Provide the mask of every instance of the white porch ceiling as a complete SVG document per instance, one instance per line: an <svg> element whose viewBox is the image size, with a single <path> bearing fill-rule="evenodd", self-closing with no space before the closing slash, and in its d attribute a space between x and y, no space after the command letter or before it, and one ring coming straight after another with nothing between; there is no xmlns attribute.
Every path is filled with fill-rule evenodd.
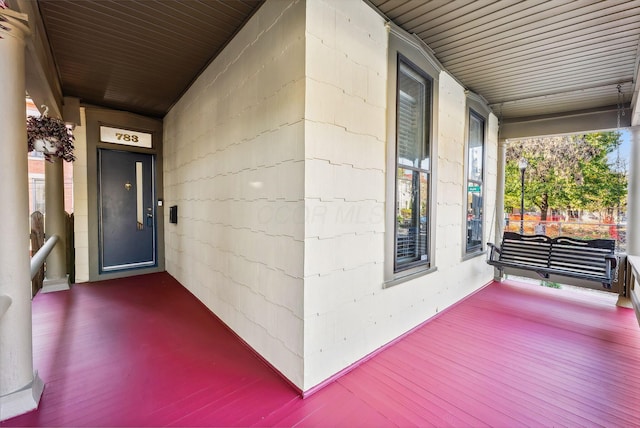
<svg viewBox="0 0 640 428"><path fill-rule="evenodd" d="M480 1L462 0L448 1L368 0L383 14L403 29L418 36L431 48L439 61L468 89L484 97L498 116L505 119L526 117L566 115L570 112L615 108L618 101L617 86L621 85L624 104L629 105L637 90L640 31L640 1L618 0L599 1L591 0L525 0Z"/></svg>
<svg viewBox="0 0 640 428"><path fill-rule="evenodd" d="M617 85L621 86L624 104L633 107L637 104L640 27L640 0L478 0L364 0L397 25L422 39L448 71L470 90L484 97L503 123L513 123L536 117L569 117L575 112L609 112L608 124L618 102ZM34 4L41 16L52 56L62 95L78 98L84 102L136 112L149 116L162 117L208 62L212 60L261 4L263 0L159 0L154 2L129 0L6 0L8 5L20 10Z"/></svg>

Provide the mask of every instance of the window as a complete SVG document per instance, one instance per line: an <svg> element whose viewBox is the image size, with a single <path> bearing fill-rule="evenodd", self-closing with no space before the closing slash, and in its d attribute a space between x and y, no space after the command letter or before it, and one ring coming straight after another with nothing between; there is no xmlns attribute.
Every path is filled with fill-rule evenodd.
<svg viewBox="0 0 640 428"><path fill-rule="evenodd" d="M31 181L30 190L31 194L30 213L37 211L42 212L40 213L45 214L45 180L40 178L32 178Z"/></svg>
<svg viewBox="0 0 640 428"><path fill-rule="evenodd" d="M432 82L428 77L400 57L398 63L396 103L396 149L395 240L395 251L394 272L402 271L415 266L429 264L429 239L430 175L430 121Z"/></svg>
<svg viewBox="0 0 640 428"><path fill-rule="evenodd" d="M483 233L483 201L484 155L485 133L485 118L469 108L468 125L467 166L466 219L466 254L482 251Z"/></svg>
<svg viewBox="0 0 640 428"><path fill-rule="evenodd" d="M387 83L387 111L385 216L384 287L391 287L420 277L436 270L436 212L437 162L432 161L438 158L438 109L439 79L442 69L438 61L419 39L407 34L390 22L389 33Z"/></svg>

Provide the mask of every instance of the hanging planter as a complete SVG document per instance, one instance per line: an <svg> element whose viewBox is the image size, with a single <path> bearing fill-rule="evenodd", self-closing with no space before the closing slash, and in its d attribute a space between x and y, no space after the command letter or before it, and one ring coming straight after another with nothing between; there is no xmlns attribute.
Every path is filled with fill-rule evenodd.
<svg viewBox="0 0 640 428"><path fill-rule="evenodd" d="M37 151L43 153L47 161L53 162L56 157L68 162L72 162L76 159L73 154L74 147L73 144L74 138L71 131L62 120L46 116L49 109L45 107L44 113L40 117L32 116L28 116L27 121L28 151Z"/></svg>

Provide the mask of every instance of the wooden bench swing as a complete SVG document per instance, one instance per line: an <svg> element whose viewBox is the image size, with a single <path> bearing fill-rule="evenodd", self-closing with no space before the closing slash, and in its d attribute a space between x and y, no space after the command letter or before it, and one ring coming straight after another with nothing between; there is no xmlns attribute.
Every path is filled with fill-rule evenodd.
<svg viewBox="0 0 640 428"><path fill-rule="evenodd" d="M614 255L615 249L615 240L607 239L582 240L566 237L551 238L543 235L522 235L518 233L505 231L500 247L488 242L491 249L487 259L487 263L499 269L501 273L506 268L510 268L533 271L539 274L542 278L549 279L550 275L555 275L599 282L607 289L611 289L611 284L617 280L618 258Z"/></svg>

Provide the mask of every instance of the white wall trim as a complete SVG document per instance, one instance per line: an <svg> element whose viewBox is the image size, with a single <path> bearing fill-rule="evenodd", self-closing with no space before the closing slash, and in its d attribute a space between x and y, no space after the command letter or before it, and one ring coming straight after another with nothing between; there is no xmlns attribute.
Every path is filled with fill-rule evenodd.
<svg viewBox="0 0 640 428"><path fill-rule="evenodd" d="M445 70L444 66L439 61L436 57L434 51L416 35L408 33L391 21L388 21L385 25L389 30L390 34L400 39L404 42L410 45L418 51L429 63L433 67L439 72Z"/></svg>

